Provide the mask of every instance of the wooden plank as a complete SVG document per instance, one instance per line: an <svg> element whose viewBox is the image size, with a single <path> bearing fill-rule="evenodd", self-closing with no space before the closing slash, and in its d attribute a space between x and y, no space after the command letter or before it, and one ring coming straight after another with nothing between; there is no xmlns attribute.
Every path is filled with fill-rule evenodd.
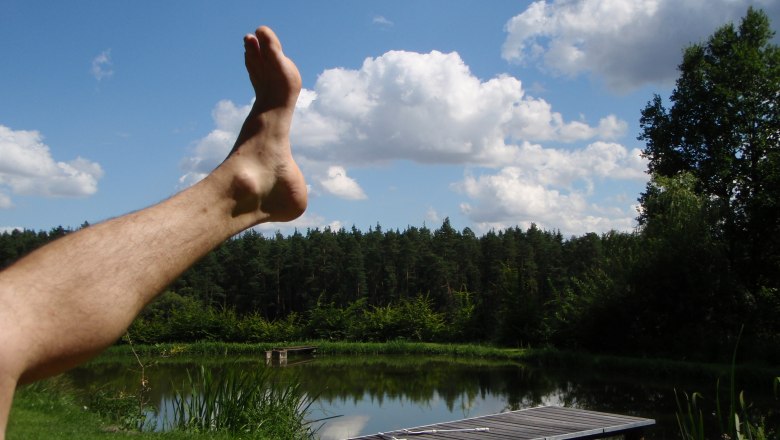
<svg viewBox="0 0 780 440"><path fill-rule="evenodd" d="M279 359L279 366L287 366L288 364L287 360L288 354L293 354L298 353L302 354L311 353L315 353L317 349L317 346L293 346L291 347L277 347L265 352L266 358L266 364L271 365L274 361L274 359Z"/></svg>
<svg viewBox="0 0 780 440"><path fill-rule="evenodd" d="M473 439L488 440L512 439L525 440L562 440L605 437L625 432L632 432L654 424L654 420L637 417L563 407L539 407L476 417L387 432L383 436L379 434L357 437L352 440L402 439L427 438L419 433L425 431L438 430L435 438L443 440L469 440ZM475 428L489 428L477 432Z"/></svg>
<svg viewBox="0 0 780 440"><path fill-rule="evenodd" d="M588 432L600 426L592 423L584 423L575 419L565 419L537 416L537 414L520 414L522 423L544 428L544 433L541 437L547 437L551 436L568 434L572 432Z"/></svg>
<svg viewBox="0 0 780 440"><path fill-rule="evenodd" d="M654 424L653 420L636 417L569 408L548 407L542 408L535 414L541 417L547 417L562 421L567 421L571 423L580 423L588 425L602 427L604 433L614 433L650 426ZM567 410L561 413L561 409Z"/></svg>
<svg viewBox="0 0 780 440"><path fill-rule="evenodd" d="M544 435L545 429L529 425L522 425L509 423L497 417L486 417L482 419L465 419L457 421L457 423L449 423L442 425L435 425L436 429L440 428L451 429L465 429L488 428L488 431L475 431L455 433L451 433L451 438L456 439L473 439L477 433L480 439L504 439L509 438L526 439L530 440ZM416 429L411 431L417 431Z"/></svg>
<svg viewBox="0 0 780 440"><path fill-rule="evenodd" d="M522 438L534 438L543 437L549 430L544 427L528 423L520 422L513 422L504 418L500 418L496 417L495 419L488 419L483 421L471 419L464 419L462 425L468 427L488 427L491 433L496 433L502 437L498 438L505 438L509 434L513 434L517 433L527 437Z"/></svg>
<svg viewBox="0 0 780 440"><path fill-rule="evenodd" d="M640 429L655 424L654 420L631 416L597 412L572 409L572 415L576 414L581 419L588 417L593 418L593 420L601 423L605 434L622 432L636 429Z"/></svg>
<svg viewBox="0 0 780 440"><path fill-rule="evenodd" d="M287 352L293 351L297 352L298 351L315 351L317 348L317 346L293 346L289 347L276 347L271 350L276 351L289 351Z"/></svg>
<svg viewBox="0 0 780 440"><path fill-rule="evenodd" d="M601 420L614 420L623 423L638 421L647 421L653 419L649 419L632 416L594 411L575 408L569 408L549 406L547 407L540 407L539 413L546 412L561 415L569 415L584 418L593 418Z"/></svg>

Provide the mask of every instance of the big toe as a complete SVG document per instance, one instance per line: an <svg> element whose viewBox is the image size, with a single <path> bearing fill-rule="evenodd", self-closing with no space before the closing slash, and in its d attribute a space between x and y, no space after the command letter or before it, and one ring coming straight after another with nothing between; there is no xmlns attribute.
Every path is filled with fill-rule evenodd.
<svg viewBox="0 0 780 440"><path fill-rule="evenodd" d="M255 30L255 34L261 48L268 48L274 51L282 52L281 42L272 29L266 26L261 26Z"/></svg>

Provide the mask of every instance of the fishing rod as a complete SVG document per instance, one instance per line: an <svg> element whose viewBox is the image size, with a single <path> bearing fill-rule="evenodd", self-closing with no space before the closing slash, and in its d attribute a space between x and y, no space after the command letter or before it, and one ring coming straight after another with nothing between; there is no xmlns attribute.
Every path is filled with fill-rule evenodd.
<svg viewBox="0 0 780 440"><path fill-rule="evenodd" d="M488 432L490 428L486 427L479 427L477 428L469 428L447 429L434 429L418 431L413 431L406 429L402 430L403 434L411 436L420 435L426 435L444 433L469 432ZM403 438L397 438L392 435L380 432L379 436L387 440L407 440Z"/></svg>

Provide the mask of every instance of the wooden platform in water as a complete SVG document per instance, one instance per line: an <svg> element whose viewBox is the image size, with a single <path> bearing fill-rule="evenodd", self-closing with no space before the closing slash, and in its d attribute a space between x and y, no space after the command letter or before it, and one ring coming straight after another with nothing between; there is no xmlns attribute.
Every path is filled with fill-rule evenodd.
<svg viewBox="0 0 780 440"><path fill-rule="evenodd" d="M510 439L531 440L594 439L621 435L626 439L642 439L644 428L654 425L655 421L651 419L563 407L546 406L459 420L357 437L351 440L398 440L405 439L467 440L471 439L488 440Z"/></svg>
<svg viewBox="0 0 780 440"><path fill-rule="evenodd" d="M276 347L266 352L266 363L271 363L275 359L279 360L280 364L285 365L287 364L287 360L288 354L311 354L316 352L317 348L316 346L293 346L289 347Z"/></svg>

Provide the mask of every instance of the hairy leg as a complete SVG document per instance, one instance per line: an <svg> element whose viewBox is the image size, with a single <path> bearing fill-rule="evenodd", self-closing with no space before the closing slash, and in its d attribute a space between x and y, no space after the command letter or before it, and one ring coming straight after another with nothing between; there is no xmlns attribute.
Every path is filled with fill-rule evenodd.
<svg viewBox="0 0 780 440"><path fill-rule="evenodd" d="M290 152L289 129L301 82L297 68L283 53L278 39L270 29L263 27L244 38L246 67L256 95L256 100L231 153L219 167L203 180L160 204L80 230L39 249L0 273L0 440L4 434L15 385L62 372L90 358L117 340L144 306L193 263L230 236L261 222L293 220L306 209L307 197L305 181Z"/></svg>

